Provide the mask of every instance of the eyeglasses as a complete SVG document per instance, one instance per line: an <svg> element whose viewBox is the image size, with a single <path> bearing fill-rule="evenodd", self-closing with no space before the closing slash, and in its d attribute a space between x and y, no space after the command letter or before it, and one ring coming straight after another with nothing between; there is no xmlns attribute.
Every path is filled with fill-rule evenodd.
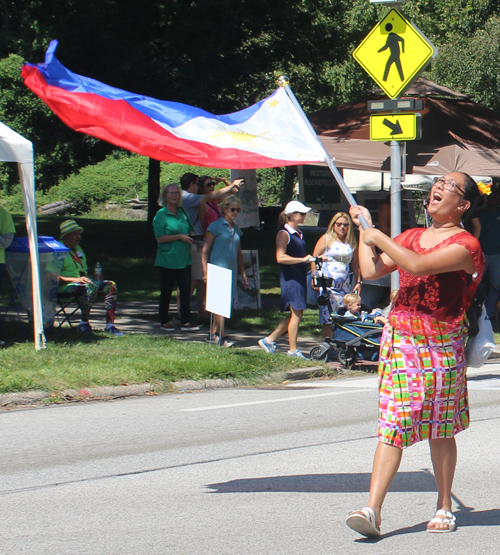
<svg viewBox="0 0 500 555"><path fill-rule="evenodd" d="M173 190L175 191L168 191L164 194L167 195L178 195L179 193L180 192Z"/></svg>
<svg viewBox="0 0 500 555"><path fill-rule="evenodd" d="M300 216L306 216L306 213L298 212L294 212L294 214L296 214Z"/></svg>
<svg viewBox="0 0 500 555"><path fill-rule="evenodd" d="M349 226L349 224L347 223L339 223L335 222L335 226L339 227L348 228Z"/></svg>
<svg viewBox="0 0 500 555"><path fill-rule="evenodd" d="M235 212L239 213L241 212L241 208L239 208L231 207L230 210L231 212Z"/></svg>
<svg viewBox="0 0 500 555"><path fill-rule="evenodd" d="M435 184L441 184L445 190L452 191L456 189L464 196L465 196L465 192L452 180L446 179L443 177L436 179Z"/></svg>

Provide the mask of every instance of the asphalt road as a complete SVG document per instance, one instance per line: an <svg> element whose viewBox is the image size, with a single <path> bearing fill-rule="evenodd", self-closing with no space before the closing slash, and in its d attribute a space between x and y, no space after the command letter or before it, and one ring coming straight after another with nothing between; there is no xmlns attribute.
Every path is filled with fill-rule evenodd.
<svg viewBox="0 0 500 555"><path fill-rule="evenodd" d="M100 554L141 555L216 555L431 554L449 555L500 553L500 445L498 430L500 418L500 364L490 364L470 375L471 429L457 436L459 459L454 488L459 529L453 534L427 534L424 527L434 511L436 498L427 443L418 444L405 452L402 467L386 500L382 540L364 540L344 525L346 513L365 505L372 459L376 443L376 380L374 376L294 383L277 389L234 389L5 412L0 413L1 452L0 457L0 554L61 555Z"/></svg>

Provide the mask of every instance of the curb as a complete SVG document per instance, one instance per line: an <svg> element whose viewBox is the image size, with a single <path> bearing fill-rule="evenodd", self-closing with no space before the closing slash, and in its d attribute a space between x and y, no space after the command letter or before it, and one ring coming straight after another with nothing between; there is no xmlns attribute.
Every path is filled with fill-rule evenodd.
<svg viewBox="0 0 500 555"><path fill-rule="evenodd" d="M287 380L293 381L309 379L315 377L321 377L325 372L325 367L320 366L305 368L284 372L277 372L263 376L256 380L231 379L187 380L175 382L168 382L156 384L152 383L101 387L97 388L86 388L78 390L66 390L58 392L49 393L42 391L33 391L10 393L0 395L0 409L18 406L37 406L48 400L55 404L117 399L121 398L154 395L170 392L171 393L223 389L273 383L281 383Z"/></svg>

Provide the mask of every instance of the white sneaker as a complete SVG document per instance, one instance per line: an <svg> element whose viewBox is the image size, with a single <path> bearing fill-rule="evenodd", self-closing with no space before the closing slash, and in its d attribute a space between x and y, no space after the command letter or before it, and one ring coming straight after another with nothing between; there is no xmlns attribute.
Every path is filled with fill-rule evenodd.
<svg viewBox="0 0 500 555"><path fill-rule="evenodd" d="M234 341L230 341L228 337L226 336L221 338L220 337L219 344L222 348L223 347L229 348L234 346L235 342Z"/></svg>
<svg viewBox="0 0 500 555"><path fill-rule="evenodd" d="M310 360L298 349L293 352L289 351L287 353L288 356L293 357L300 358L306 360Z"/></svg>
<svg viewBox="0 0 500 555"><path fill-rule="evenodd" d="M265 350L267 352L272 354L276 352L277 346L275 342L272 342L266 337L261 339L258 342L259 346Z"/></svg>

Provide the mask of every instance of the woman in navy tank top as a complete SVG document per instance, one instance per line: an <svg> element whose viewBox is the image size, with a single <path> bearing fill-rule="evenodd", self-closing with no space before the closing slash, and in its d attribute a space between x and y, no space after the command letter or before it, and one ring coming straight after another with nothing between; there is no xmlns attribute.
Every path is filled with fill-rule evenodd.
<svg viewBox="0 0 500 555"><path fill-rule="evenodd" d="M291 201L286 206L279 218L279 231L276 238L276 260L280 264L281 306L281 312L290 311L289 315L280 322L277 327L269 336L259 340L258 344L269 353L274 353L276 349L276 340L288 330L289 348L287 355L307 359L297 347L298 328L306 305L307 277L308 263L313 259L306 251L306 245L303 235L298 226L304 222L306 214L312 209L297 201Z"/></svg>

